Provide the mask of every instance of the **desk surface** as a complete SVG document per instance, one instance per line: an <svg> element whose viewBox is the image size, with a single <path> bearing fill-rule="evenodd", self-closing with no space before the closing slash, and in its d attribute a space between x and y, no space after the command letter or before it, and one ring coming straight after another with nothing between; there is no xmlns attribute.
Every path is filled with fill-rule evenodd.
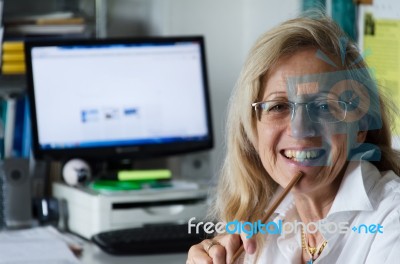
<svg viewBox="0 0 400 264"><path fill-rule="evenodd" d="M137 264L157 264L161 263L166 264L178 264L186 262L187 255L186 253L176 254L161 254L153 255L131 256L116 256L110 255L104 252L95 245L87 241L84 245L84 249L82 255L80 259L83 264Z"/></svg>

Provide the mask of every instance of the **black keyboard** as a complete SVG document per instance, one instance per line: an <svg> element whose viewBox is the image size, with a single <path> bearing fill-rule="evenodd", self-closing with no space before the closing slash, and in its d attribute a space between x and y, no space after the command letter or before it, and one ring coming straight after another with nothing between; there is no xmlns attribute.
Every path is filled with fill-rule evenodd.
<svg viewBox="0 0 400 264"><path fill-rule="evenodd" d="M207 235L202 228L199 228L199 234L194 234L195 228L192 228L191 234L188 233L188 223L184 224L175 224L149 225L142 227L125 229L103 232L93 236L92 241L107 253L114 255L129 255L144 254L167 253L187 252L191 246L198 243L207 238Z"/></svg>

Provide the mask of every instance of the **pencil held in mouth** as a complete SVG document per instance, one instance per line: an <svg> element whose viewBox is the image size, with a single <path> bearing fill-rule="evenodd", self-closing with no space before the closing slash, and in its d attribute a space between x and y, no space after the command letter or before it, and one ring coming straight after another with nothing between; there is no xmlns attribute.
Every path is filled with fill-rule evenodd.
<svg viewBox="0 0 400 264"><path fill-rule="evenodd" d="M267 210L265 215L263 219L262 220L263 223L266 223L270 217L283 200L289 192L296 184L304 174L302 171L299 171L292 179L286 187L282 192L272 204L268 210ZM236 252L232 258L231 263L231 264L235 263L239 256L243 253L244 249L243 243L238 250Z"/></svg>

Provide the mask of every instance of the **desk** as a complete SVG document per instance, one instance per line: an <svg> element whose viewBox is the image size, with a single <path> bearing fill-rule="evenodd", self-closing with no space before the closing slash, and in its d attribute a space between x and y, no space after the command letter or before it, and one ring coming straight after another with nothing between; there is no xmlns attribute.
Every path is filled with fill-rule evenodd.
<svg viewBox="0 0 400 264"><path fill-rule="evenodd" d="M166 264L180 264L186 262L187 255L186 253L174 254L158 254L152 255L130 256L118 256L110 255L104 252L94 244L89 242L85 242L83 251L82 255L80 259L83 264L157 264L161 263Z"/></svg>

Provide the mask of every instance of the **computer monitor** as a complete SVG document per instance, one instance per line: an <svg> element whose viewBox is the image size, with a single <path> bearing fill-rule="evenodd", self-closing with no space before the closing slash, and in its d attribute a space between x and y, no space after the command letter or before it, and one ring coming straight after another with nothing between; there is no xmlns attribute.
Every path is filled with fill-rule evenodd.
<svg viewBox="0 0 400 264"><path fill-rule="evenodd" d="M159 37L143 38L76 40L66 39L55 41L28 41L25 45L27 68L27 84L32 116L32 147L35 157L56 160L66 160L72 158L80 158L92 160L149 158L212 149L213 140L206 66L204 40L199 36L193 37Z"/></svg>

